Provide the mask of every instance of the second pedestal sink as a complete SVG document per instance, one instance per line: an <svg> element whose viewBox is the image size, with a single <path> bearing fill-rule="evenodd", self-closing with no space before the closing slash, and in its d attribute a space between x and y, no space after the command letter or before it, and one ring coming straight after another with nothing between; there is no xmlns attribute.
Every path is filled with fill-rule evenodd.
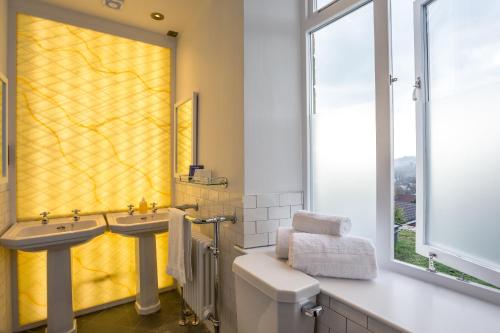
<svg viewBox="0 0 500 333"><path fill-rule="evenodd" d="M72 303L71 268L71 261L70 248L88 241L97 236L104 233L106 227L106 223L102 215L82 216L77 222L72 218L54 219L43 225L41 221L23 222L17 223L10 227L0 239L0 244L7 248L29 252L47 250L47 333L71 333L76 332L76 323L73 312Z"/></svg>
<svg viewBox="0 0 500 333"><path fill-rule="evenodd" d="M168 209L160 209L153 213L129 215L128 213L111 213L106 215L109 227L112 232L127 236L136 238L136 259L137 281L137 293L135 306L138 313L142 315L146 315L156 312L160 309L160 303L158 293L157 262L156 255L156 241L155 234L167 231L169 219Z"/></svg>

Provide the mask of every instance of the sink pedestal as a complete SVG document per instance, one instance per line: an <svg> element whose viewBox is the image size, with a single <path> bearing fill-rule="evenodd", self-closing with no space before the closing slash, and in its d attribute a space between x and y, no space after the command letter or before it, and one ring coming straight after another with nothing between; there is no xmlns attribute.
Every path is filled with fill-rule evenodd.
<svg viewBox="0 0 500 333"><path fill-rule="evenodd" d="M49 249L47 252L47 285L48 291L47 302L48 306L47 333L72 333L77 332L74 316L72 302L71 256L69 247Z"/></svg>
<svg viewBox="0 0 500 333"><path fill-rule="evenodd" d="M143 315L151 314L156 312L161 308L158 290L157 261L156 256L156 241L155 234L151 234L137 235L136 242L136 260L137 282L137 293L135 307L138 314Z"/></svg>

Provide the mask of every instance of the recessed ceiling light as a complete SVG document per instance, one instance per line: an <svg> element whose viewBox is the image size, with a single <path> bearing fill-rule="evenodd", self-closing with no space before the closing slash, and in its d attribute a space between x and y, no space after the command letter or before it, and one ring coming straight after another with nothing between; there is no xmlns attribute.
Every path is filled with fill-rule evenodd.
<svg viewBox="0 0 500 333"><path fill-rule="evenodd" d="M121 9L124 3L124 0L104 0L102 1L103 5L104 5L112 9L119 10Z"/></svg>
<svg viewBox="0 0 500 333"><path fill-rule="evenodd" d="M153 12L152 14L151 12L151 18L155 20L158 20L159 21L164 19L164 15L161 13L157 12Z"/></svg>

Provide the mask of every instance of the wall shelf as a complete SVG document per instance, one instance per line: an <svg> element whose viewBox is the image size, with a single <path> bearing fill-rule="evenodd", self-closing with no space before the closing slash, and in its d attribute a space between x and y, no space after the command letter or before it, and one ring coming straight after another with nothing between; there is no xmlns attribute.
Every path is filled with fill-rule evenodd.
<svg viewBox="0 0 500 333"><path fill-rule="evenodd" d="M216 177L212 178L204 177L191 177L187 175L181 175L177 177L177 181L181 183L185 183L201 185L206 186L212 186L216 187L227 188L228 186L228 181L227 177Z"/></svg>

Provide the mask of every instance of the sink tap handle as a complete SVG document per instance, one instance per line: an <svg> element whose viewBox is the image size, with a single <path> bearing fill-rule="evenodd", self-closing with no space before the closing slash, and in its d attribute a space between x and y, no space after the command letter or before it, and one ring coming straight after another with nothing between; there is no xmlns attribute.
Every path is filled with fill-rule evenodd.
<svg viewBox="0 0 500 333"><path fill-rule="evenodd" d="M157 212L158 208L157 204L158 203L154 202L152 204L152 212L155 213Z"/></svg>
<svg viewBox="0 0 500 333"><path fill-rule="evenodd" d="M73 219L75 222L80 220L79 213L82 211L78 209L74 209L72 210L73 214Z"/></svg>
<svg viewBox="0 0 500 333"><path fill-rule="evenodd" d="M42 216L42 224L47 224L49 220L48 219L48 215L51 213L47 211L43 211L45 212L40 213L40 216Z"/></svg>
<svg viewBox="0 0 500 333"><path fill-rule="evenodd" d="M128 207L128 213L129 215L133 215L134 211L135 211L134 209L134 205L130 204L126 207Z"/></svg>

